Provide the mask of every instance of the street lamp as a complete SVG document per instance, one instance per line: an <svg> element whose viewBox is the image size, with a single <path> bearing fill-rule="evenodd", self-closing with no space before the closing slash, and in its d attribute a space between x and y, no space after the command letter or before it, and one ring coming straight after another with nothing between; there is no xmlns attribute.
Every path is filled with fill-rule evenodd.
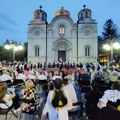
<svg viewBox="0 0 120 120"><path fill-rule="evenodd" d="M5 46L4 44L5 49L9 50L12 49L13 51L13 64L15 60L15 53L16 51L20 51L23 50L23 46L19 43L17 41L13 41L13 39L11 44L9 41L6 41Z"/></svg>
<svg viewBox="0 0 120 120"><path fill-rule="evenodd" d="M111 62L113 62L113 50L115 49L117 49L115 50L120 49L120 44L117 42L112 42L111 40L110 45L108 44L103 45L103 48L109 51L110 49L111 55Z"/></svg>

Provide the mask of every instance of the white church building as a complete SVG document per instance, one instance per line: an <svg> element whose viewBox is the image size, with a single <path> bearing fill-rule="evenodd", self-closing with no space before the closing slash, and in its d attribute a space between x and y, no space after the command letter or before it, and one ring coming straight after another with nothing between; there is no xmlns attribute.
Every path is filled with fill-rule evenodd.
<svg viewBox="0 0 120 120"><path fill-rule="evenodd" d="M34 11L34 18L32 19L28 25L28 62L41 62L41 63L45 62L49 63L50 62L58 62L60 58L64 61L75 62L97 62L98 54L98 50L97 31L97 22L93 19L92 18L92 11L84 6L84 8L79 12L78 13L78 20L74 22L70 16L70 12L62 7L61 9L56 12L55 16L49 24L47 21L47 14L44 10L43 12L41 5L39 9Z"/></svg>

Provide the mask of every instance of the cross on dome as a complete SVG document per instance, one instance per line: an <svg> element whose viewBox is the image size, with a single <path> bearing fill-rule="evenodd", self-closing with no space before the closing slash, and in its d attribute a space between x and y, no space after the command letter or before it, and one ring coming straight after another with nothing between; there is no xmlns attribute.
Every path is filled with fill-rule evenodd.
<svg viewBox="0 0 120 120"><path fill-rule="evenodd" d="M62 6L61 9L62 10L65 8Z"/></svg>
<svg viewBox="0 0 120 120"><path fill-rule="evenodd" d="M84 9L86 8L86 5L83 5Z"/></svg>
<svg viewBox="0 0 120 120"><path fill-rule="evenodd" d="M40 4L40 9L41 11L42 7Z"/></svg>

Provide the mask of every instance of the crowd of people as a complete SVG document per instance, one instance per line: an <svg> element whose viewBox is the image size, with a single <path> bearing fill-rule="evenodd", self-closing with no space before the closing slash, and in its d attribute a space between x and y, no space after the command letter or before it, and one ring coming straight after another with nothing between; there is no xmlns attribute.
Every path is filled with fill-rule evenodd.
<svg viewBox="0 0 120 120"><path fill-rule="evenodd" d="M69 113L80 110L82 108L76 103L82 102L85 106L85 111L82 109L90 120L89 114L93 115L95 112L95 120L118 120L120 116L119 117L120 104L119 106L120 94L120 68L118 64L114 65L110 63L103 64L95 63L68 63L70 62L62 63L64 62L56 63L50 63L46 64L36 63L38 64L32 63L28 63L16 62L12 65L8 65L4 63L0 62L0 100L4 100L8 105L7 107L0 102L0 109L7 109L8 106L14 108L14 112L21 111L27 113L37 111L42 103L43 99L45 100L41 116L41 120L45 120L49 117L49 120L69 120ZM16 88L10 88L15 83L19 83L20 79L22 82L19 92L16 92ZM83 86L89 87L91 89L83 94L82 95L82 90ZM46 81L47 86L46 91L43 88L44 84L41 84L42 81ZM46 92L44 98L38 95L42 92L42 93ZM26 101L26 99L32 101L29 101L29 105ZM31 119L29 116L24 119ZM107 117L101 118L102 115ZM110 115L108 115L108 110Z"/></svg>

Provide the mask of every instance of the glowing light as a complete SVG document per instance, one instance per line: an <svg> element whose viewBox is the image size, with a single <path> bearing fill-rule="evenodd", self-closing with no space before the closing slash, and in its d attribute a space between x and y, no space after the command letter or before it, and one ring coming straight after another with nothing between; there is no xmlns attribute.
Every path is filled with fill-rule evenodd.
<svg viewBox="0 0 120 120"><path fill-rule="evenodd" d="M9 49L8 50L12 47L9 45L5 45L5 49Z"/></svg>
<svg viewBox="0 0 120 120"><path fill-rule="evenodd" d="M19 45L18 48L19 50L23 50L23 46Z"/></svg>
<svg viewBox="0 0 120 120"><path fill-rule="evenodd" d="M118 43L113 43L113 47L116 49L119 49L120 48L120 44Z"/></svg>
<svg viewBox="0 0 120 120"><path fill-rule="evenodd" d="M18 51L18 47L16 45L14 48L15 51Z"/></svg>
<svg viewBox="0 0 120 120"><path fill-rule="evenodd" d="M104 44L106 45L103 45L103 48L107 50L110 50L111 48L108 44Z"/></svg>

